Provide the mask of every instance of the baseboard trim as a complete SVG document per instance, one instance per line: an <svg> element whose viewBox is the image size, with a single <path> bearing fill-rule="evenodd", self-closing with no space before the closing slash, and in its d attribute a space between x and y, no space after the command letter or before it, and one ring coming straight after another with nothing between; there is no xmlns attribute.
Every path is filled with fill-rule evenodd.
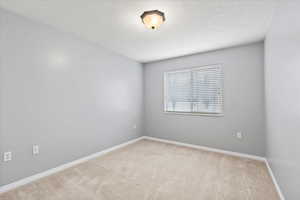
<svg viewBox="0 0 300 200"><path fill-rule="evenodd" d="M29 183L48 176L56 173L66 169L84 162L94 158L98 157L126 146L141 140L146 139L156 141L182 146L214 152L221 153L229 155L234 156L251 159L265 162L266 166L274 184L279 195L281 200L285 200L285 199L271 168L266 158L258 156L224 150L203 146L185 143L169 140L158 138L146 136L142 136L140 137L121 144L112 147L96 153L90 155L70 162L51 169L45 171L23 179L17 181L0 187L0 194L16 188Z"/></svg>
<svg viewBox="0 0 300 200"><path fill-rule="evenodd" d="M265 163L267 167L269 173L271 177L279 196L281 200L285 200L285 199L276 179L266 158L264 157L257 156L241 153L234 152L230 151L213 148L204 146L196 145L185 143L175 141L171 140L163 139L154 137L144 136L143 135L142 139L146 139L156 141L172 144L182 146L208 151L220 153L228 155L240 157L250 159L261 161Z"/></svg>
<svg viewBox="0 0 300 200"><path fill-rule="evenodd" d="M275 186L281 200L285 200L285 198L276 179L274 174L271 168L267 159L265 159L265 163L268 169L268 171L270 175Z"/></svg>
<svg viewBox="0 0 300 200"><path fill-rule="evenodd" d="M128 145L136 142L144 138L140 137L129 141L112 147L93 154L70 162L51 169L45 171L31 176L25 178L17 181L0 187L0 194L16 188L29 183L48 176L66 169L71 167L89 160L103 155L116 150L124 147Z"/></svg>
<svg viewBox="0 0 300 200"><path fill-rule="evenodd" d="M201 149L202 150L214 152L221 153L229 155L234 156L251 159L265 162L265 158L263 157L247 154L230 151L218 149L217 148L213 148L205 146L191 144L179 142L171 140L163 139L154 137L144 136L141 138L151 140L158 141L171 144L175 144L176 145L189 147L197 149Z"/></svg>

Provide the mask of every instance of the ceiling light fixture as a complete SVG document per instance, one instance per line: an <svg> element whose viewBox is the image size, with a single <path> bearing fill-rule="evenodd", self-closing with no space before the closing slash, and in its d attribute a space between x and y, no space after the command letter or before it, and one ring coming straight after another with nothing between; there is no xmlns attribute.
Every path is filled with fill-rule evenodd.
<svg viewBox="0 0 300 200"><path fill-rule="evenodd" d="M147 28L154 29L152 30L156 29L165 21L165 17L164 13L158 10L149 10L151 11L146 11L140 16L143 22Z"/></svg>

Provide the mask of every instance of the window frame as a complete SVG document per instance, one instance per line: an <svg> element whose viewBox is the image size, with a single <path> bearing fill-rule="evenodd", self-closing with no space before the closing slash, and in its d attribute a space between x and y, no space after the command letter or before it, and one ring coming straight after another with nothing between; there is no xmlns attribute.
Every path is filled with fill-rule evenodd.
<svg viewBox="0 0 300 200"><path fill-rule="evenodd" d="M216 117L220 117L224 116L224 73L224 69L222 64L218 63L219 64L213 64L195 67L184 68L173 70L165 71L163 74L163 110L165 114L176 115L184 115L201 116ZM168 95L167 86L167 75L170 73L174 73L190 71L200 70L212 68L216 68L216 67L220 68L221 71L223 75L222 82L222 89L221 87L222 95L222 103L221 108L222 112L221 113L203 112L188 112L172 111L168 111L167 108L167 93Z"/></svg>

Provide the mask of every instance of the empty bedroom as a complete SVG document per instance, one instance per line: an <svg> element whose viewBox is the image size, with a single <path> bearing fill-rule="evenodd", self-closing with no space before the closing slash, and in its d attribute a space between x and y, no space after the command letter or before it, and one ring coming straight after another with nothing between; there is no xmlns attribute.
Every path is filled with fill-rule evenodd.
<svg viewBox="0 0 300 200"><path fill-rule="evenodd" d="M0 200L300 200L300 58L300 0L86 0L0 0Z"/></svg>

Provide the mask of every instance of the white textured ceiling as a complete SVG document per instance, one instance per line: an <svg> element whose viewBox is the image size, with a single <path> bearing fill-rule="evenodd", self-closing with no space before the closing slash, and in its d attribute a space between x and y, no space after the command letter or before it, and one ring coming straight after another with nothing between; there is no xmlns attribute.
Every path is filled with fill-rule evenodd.
<svg viewBox="0 0 300 200"><path fill-rule="evenodd" d="M97 43L120 54L124 55L137 61L146 62L212 50L258 41L263 39L269 26L275 8L278 0L0 0L0 6L6 9L58 28L64 31L75 33L81 37ZM157 30L149 30L142 24L139 16L146 10L158 9L166 13L166 22Z"/></svg>

